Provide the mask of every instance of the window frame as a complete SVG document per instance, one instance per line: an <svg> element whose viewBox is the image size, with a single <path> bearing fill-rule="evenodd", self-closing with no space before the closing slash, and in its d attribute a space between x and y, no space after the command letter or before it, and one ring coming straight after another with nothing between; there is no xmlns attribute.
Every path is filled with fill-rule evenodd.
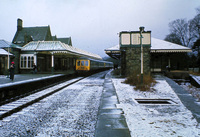
<svg viewBox="0 0 200 137"><path fill-rule="evenodd" d="M34 54L21 54L20 57L20 69L32 69L33 67L33 65L35 58Z"/></svg>

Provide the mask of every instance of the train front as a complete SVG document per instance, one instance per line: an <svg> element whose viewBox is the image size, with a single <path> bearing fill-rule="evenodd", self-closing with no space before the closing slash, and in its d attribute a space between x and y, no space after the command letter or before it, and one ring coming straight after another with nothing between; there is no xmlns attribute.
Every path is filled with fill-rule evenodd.
<svg viewBox="0 0 200 137"><path fill-rule="evenodd" d="M84 59L77 59L76 62L76 71L79 73L84 73L90 71L90 60Z"/></svg>

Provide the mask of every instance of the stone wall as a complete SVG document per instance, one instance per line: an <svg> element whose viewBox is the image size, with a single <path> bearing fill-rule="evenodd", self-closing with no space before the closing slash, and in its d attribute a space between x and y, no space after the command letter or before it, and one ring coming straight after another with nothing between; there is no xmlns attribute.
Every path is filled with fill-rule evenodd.
<svg viewBox="0 0 200 137"><path fill-rule="evenodd" d="M139 46L135 46L137 47L123 47L120 49L122 54L121 63L121 74L124 75L128 76L129 74L134 73L140 74L141 72L141 47ZM143 70L144 74L146 74L150 73L150 46L144 46L143 49Z"/></svg>

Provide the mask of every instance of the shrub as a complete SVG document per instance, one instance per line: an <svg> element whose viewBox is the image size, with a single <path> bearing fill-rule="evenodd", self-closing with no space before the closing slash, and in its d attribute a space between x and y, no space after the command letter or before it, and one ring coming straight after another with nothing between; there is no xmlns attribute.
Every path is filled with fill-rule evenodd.
<svg viewBox="0 0 200 137"><path fill-rule="evenodd" d="M156 82L150 74L146 75L143 75L143 85L141 82L141 74L138 74L134 73L130 75L129 75L124 82L124 83L129 84L135 86L134 88L135 90L146 91L152 91L155 89L151 88L156 84Z"/></svg>

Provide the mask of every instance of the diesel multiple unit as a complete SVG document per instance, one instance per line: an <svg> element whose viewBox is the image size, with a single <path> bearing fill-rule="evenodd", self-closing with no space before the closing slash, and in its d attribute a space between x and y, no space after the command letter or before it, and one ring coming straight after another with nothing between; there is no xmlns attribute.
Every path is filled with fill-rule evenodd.
<svg viewBox="0 0 200 137"><path fill-rule="evenodd" d="M96 60L88 58L79 58L81 59L77 59L76 62L76 71L80 73L83 72L89 72L97 70L103 70L113 68L113 63L111 62L100 60Z"/></svg>

